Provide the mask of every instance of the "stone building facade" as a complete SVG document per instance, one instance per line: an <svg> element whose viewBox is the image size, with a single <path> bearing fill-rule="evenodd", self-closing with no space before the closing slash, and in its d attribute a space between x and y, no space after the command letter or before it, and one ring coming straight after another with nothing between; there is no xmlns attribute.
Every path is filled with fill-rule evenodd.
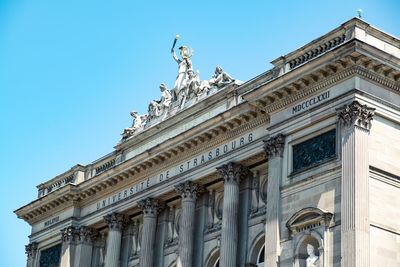
<svg viewBox="0 0 400 267"><path fill-rule="evenodd" d="M177 104L169 103L168 91L163 90L163 97L149 119L147 115L136 121L111 153L85 166L77 165L66 172L38 186L39 195L37 199L14 212L32 226L30 242L26 247L28 267L66 266L85 267L115 266L168 267L177 266L190 267L279 266L283 267L334 266L400 266L400 129L400 40L381 31L358 19L352 19L323 36L296 50L273 61L273 68L246 82L240 83L224 75L228 83L216 86L219 78L214 78L204 92Z"/></svg>

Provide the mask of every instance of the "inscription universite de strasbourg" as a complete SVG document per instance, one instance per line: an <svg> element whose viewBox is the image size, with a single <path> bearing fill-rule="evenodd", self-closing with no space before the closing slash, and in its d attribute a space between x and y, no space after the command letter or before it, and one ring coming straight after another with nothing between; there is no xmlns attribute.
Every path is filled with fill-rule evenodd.
<svg viewBox="0 0 400 267"><path fill-rule="evenodd" d="M162 172L155 176L149 178L129 187L107 198L97 202L96 207L97 210L108 206L115 203L123 200L139 192L184 172L196 167L200 166L205 163L222 156L227 153L250 143L257 139L257 138L261 136L255 136L261 134L265 131L262 128L262 131L254 131L235 139L230 141L211 150L205 153L198 155L195 157L163 172Z"/></svg>
<svg viewBox="0 0 400 267"><path fill-rule="evenodd" d="M292 108L292 114L294 114L299 113L299 112L312 107L313 106L321 102L322 101L329 99L330 95L330 91L328 91L321 94L311 98L297 105Z"/></svg>

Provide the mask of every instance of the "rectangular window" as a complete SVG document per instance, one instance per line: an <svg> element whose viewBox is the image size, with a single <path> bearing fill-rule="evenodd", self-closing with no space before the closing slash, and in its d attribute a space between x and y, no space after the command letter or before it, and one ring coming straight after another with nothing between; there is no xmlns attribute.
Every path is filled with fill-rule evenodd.
<svg viewBox="0 0 400 267"><path fill-rule="evenodd" d="M292 149L293 160L292 158L293 166L293 172L297 172L316 165L320 163L324 162L336 156L336 129L334 129L329 131L305 141L295 145L293 145Z"/></svg>
<svg viewBox="0 0 400 267"><path fill-rule="evenodd" d="M39 266L42 267L56 267L60 266L61 246L61 244L59 244L57 245L41 251L40 256L40 261Z"/></svg>

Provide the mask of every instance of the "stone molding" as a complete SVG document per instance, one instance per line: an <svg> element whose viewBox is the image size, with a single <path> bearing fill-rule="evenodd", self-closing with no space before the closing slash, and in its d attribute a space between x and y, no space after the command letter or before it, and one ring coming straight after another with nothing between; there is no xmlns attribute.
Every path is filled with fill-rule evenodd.
<svg viewBox="0 0 400 267"><path fill-rule="evenodd" d="M300 210L293 214L291 218L287 221L286 225L291 235L294 235L304 231L308 232L312 229L317 228L321 226L326 228L331 226L333 223L333 214L329 212L313 207L308 207Z"/></svg>
<svg viewBox="0 0 400 267"><path fill-rule="evenodd" d="M200 184L192 182L193 181L186 181L175 186L175 191L181 195L182 199L191 199L196 200L199 195L203 192L204 192L204 186Z"/></svg>
<svg viewBox="0 0 400 267"><path fill-rule="evenodd" d="M353 126L357 126L362 128L366 130L369 130L371 126L371 122L373 119L375 109L361 104L357 101L353 101L352 103L348 104L337 110L338 112L338 117L339 121L342 125L346 127Z"/></svg>
<svg viewBox="0 0 400 267"><path fill-rule="evenodd" d="M34 258L37 252L38 247L38 243L36 242L32 242L25 246L25 253L27 254L28 258Z"/></svg>
<svg viewBox="0 0 400 267"><path fill-rule="evenodd" d="M145 215L157 215L163 210L165 206L164 203L159 200L154 198L148 197L138 202L138 205L142 210Z"/></svg>
<svg viewBox="0 0 400 267"><path fill-rule="evenodd" d="M283 134L279 134L275 136L263 141L264 143L264 150L267 156L270 158L278 156L282 158L285 144L285 137Z"/></svg>
<svg viewBox="0 0 400 267"><path fill-rule="evenodd" d="M106 222L110 230L117 230L121 231L127 224L127 219L125 215L120 213L114 212L112 213L107 215L103 217L105 222Z"/></svg>
<svg viewBox="0 0 400 267"><path fill-rule="evenodd" d="M223 165L219 167L217 167L217 170L220 175L224 180L225 183L229 182L236 183L240 183L241 179L248 174L249 174L249 171L247 167L237 163L233 162L229 162L229 163Z"/></svg>

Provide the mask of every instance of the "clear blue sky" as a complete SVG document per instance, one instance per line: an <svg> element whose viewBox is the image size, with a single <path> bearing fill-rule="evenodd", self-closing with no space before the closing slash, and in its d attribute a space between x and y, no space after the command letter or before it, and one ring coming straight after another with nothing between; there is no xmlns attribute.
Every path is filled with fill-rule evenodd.
<svg viewBox="0 0 400 267"><path fill-rule="evenodd" d="M0 267L25 266L24 245L28 243L30 226L16 217L13 211L35 199L37 194L36 185L65 171L77 163L86 164L112 151L119 139L122 129L131 124L130 110L135 110L144 113L150 100L159 98L158 85L164 81L171 88L177 73L177 67L169 52L175 34L180 33L179 45L187 44L194 49L193 66L199 70L202 79L209 79L217 63L237 79L245 81L271 68L270 61L301 46L338 26L356 15L356 10L362 7L364 19L373 25L396 36L400 37L400 1L394 1L230 1L106 1L0 0L0 109L1 123L0 140L1 188Z"/></svg>

